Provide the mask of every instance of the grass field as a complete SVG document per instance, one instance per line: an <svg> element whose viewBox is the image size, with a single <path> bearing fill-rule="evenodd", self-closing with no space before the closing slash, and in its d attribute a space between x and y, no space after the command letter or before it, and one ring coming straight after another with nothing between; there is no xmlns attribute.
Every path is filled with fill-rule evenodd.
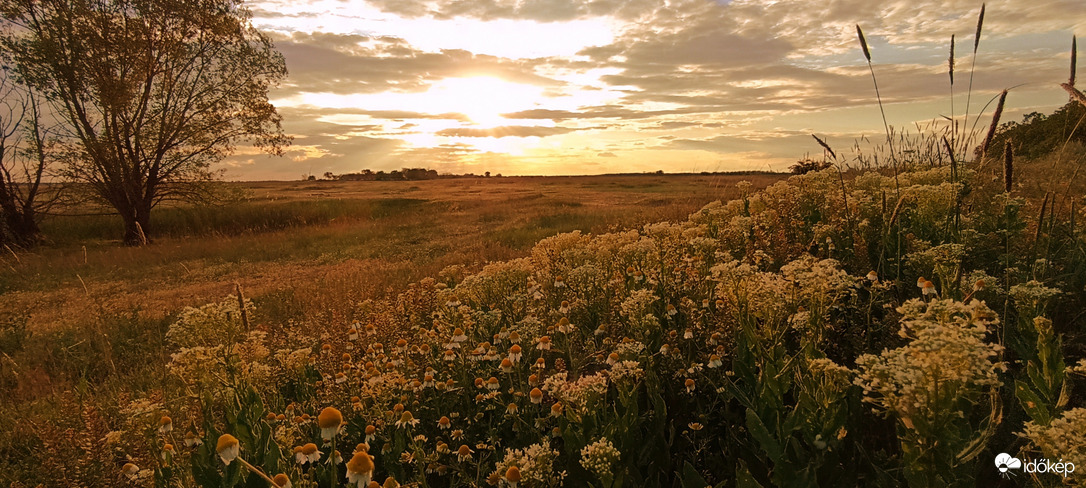
<svg viewBox="0 0 1086 488"><path fill-rule="evenodd" d="M761 188L781 178L773 175L654 175L648 176L519 177L391 182L261 182L229 183L245 196L240 202L222 207L160 209L155 215L158 237L150 247L127 247L119 245L120 221L112 216L55 217L43 222L44 231L51 244L18 255L5 251L0 260L0 310L25 313L31 334L84 329L103 313L154 320L173 316L186 306L202 305L234 292L236 282L257 302L274 302L281 311L266 320L305 319L337 320L362 300L398 293L405 285L456 264L471 272L488 262L521 256L541 238L568 231L601 232L635 227L657 221L680 220L710 201L735 197L735 183L746 179Z"/></svg>

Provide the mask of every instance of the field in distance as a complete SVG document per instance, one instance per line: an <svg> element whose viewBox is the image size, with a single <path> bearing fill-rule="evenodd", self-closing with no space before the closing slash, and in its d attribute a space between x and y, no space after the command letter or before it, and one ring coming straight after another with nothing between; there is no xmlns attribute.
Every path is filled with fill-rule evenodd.
<svg viewBox="0 0 1086 488"><path fill-rule="evenodd" d="M708 202L735 198L737 181L752 181L754 189L765 187L787 176L771 174L617 175L604 176L472 178L393 182L347 182L321 181L229 183L246 197L227 206L162 208L153 215L155 241L150 246L133 248L120 246L121 224L115 216L53 217L42 224L50 244L15 256L5 250L0 267L0 308L29 313L29 329L41 332L88 326L102 313L136 315L145 320L166 318L184 308L223 299L240 283L248 297L255 299L268 320L342 320L361 301L397 292L410 282L434 275L449 265L462 265L472 272L487 262L524 256L536 241L551 235L577 230L598 233L637 227L650 222L682 220Z"/></svg>

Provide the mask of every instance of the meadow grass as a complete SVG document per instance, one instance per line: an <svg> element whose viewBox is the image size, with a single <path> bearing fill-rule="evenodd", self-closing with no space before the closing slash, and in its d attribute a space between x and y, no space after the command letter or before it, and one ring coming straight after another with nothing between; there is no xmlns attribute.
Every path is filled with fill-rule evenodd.
<svg viewBox="0 0 1086 488"><path fill-rule="evenodd" d="M154 215L158 236L151 245L138 248L120 246L116 239L119 223L110 217L57 217L43 223L49 245L3 258L0 285L0 385L4 390L0 428L0 455L5 461L0 482L8 483L33 476L9 463L55 448L68 453L66 431L94 437L84 419L65 416L72 408L150 394L160 388L169 351L164 345L165 328L183 308L218 300L240 283L257 306L254 323L342 321L356 312L362 302L400 293L406 285L456 264L475 271L488 262L523 256L539 238L570 231L599 232L663 220L682 219L708 201L735 196L734 182L748 177L654 176L648 185L639 177L541 178L388 183L241 183L249 200L217 208L164 208ZM780 178L765 175L756 181L762 187ZM46 425L56 425L49 435L39 432Z"/></svg>

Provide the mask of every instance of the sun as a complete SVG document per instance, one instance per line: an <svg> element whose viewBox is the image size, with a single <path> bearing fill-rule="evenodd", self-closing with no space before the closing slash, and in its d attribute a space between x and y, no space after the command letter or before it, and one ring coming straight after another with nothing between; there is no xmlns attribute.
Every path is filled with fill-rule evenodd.
<svg viewBox="0 0 1086 488"><path fill-rule="evenodd" d="M509 122L501 114L508 113L531 108L543 100L542 88L525 84L511 82L490 76L474 76L470 77L447 78L433 84L427 92L425 97L430 104L430 111L451 112L463 114L475 125L484 128L500 126Z"/></svg>

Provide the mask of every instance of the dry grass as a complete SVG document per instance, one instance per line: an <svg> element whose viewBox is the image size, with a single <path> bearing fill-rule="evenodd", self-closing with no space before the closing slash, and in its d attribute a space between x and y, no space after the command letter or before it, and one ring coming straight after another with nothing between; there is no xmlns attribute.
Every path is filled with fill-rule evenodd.
<svg viewBox="0 0 1086 488"><path fill-rule="evenodd" d="M147 247L129 248L107 241L60 244L0 260L0 309L28 311L31 330L42 331L84 326L96 314L138 310L141 315L152 319L170 316L183 307L215 301L232 292L237 281L256 299L273 298L284 305L268 320L290 318L339 319L360 301L398 291L408 284L456 263L476 270L487 262L520 256L542 237L569 231L601 232L658 221L683 219L709 201L734 198L734 183L750 179L758 189L779 180L779 176L653 175L649 176L524 177L396 182L241 182L248 195L247 206L266 207L285 203L348 208L323 222L296 223L279 230L240 228L206 234L160 238ZM64 243L64 235L54 235L53 241Z"/></svg>

